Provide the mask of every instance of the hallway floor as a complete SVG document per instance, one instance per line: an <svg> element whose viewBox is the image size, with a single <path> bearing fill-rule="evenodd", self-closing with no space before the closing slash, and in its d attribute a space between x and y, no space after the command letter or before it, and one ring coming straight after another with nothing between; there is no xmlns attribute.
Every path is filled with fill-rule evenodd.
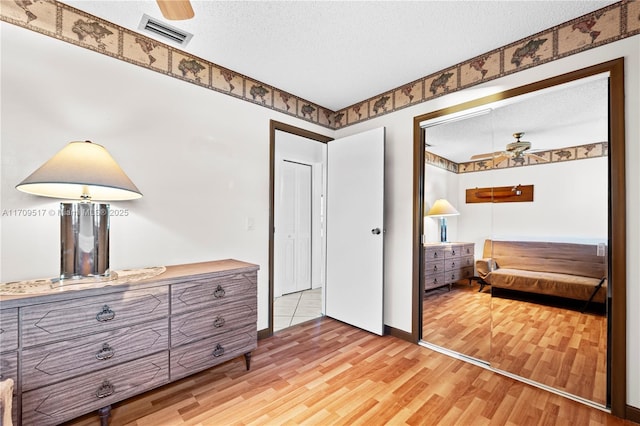
<svg viewBox="0 0 640 426"><path fill-rule="evenodd" d="M318 288L294 293L287 294L276 298L274 302L274 332L321 316L322 288Z"/></svg>

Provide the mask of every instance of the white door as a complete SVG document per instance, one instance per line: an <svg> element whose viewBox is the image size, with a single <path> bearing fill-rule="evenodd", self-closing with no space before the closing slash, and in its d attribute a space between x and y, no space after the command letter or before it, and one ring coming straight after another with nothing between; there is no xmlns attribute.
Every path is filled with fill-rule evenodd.
<svg viewBox="0 0 640 426"><path fill-rule="evenodd" d="M277 192L275 225L275 234L274 249L276 253L276 263L274 269L274 280L278 288L274 290L277 295L285 294L305 290L311 288L311 216L312 194L312 169L311 165L284 160L281 164Z"/></svg>
<svg viewBox="0 0 640 426"><path fill-rule="evenodd" d="M383 252L384 164L384 127L329 142L328 148L327 231L327 256L326 315L379 335L383 334Z"/></svg>

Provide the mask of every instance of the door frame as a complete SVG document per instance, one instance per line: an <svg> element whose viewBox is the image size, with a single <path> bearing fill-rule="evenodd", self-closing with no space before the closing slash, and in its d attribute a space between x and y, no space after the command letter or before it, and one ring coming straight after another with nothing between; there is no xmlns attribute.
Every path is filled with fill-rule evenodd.
<svg viewBox="0 0 640 426"><path fill-rule="evenodd" d="M330 137L303 129L284 123L273 120L270 120L270 139L269 154L270 158L269 169L269 225L268 229L269 235L268 275L269 287L268 327L257 334L259 339L265 338L273 335L274 293L274 261L275 257L274 246L274 230L275 208L274 202L275 182L275 156L276 134L277 129L278 130L326 144L335 138Z"/></svg>
<svg viewBox="0 0 640 426"><path fill-rule="evenodd" d="M422 249L424 190L424 133L419 124L423 121L492 103L504 99L513 97L598 74L608 72L610 81L609 106L609 204L608 208L609 226L610 281L612 295L610 305L607 367L609 372L611 413L622 418L626 417L626 221L625 150L624 57L606 62L522 86L415 117L413 124L414 148L413 181L412 288L412 341L419 342L422 336L422 300L421 281Z"/></svg>

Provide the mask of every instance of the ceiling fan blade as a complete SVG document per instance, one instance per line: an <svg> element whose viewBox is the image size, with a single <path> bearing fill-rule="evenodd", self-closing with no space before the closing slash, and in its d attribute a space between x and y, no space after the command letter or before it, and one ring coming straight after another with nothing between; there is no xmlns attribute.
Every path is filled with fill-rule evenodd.
<svg viewBox="0 0 640 426"><path fill-rule="evenodd" d="M523 154L526 155L531 158L539 162L548 162L549 160L539 155L531 153L527 153Z"/></svg>
<svg viewBox="0 0 640 426"><path fill-rule="evenodd" d="M193 9L189 0L156 0L162 14L166 19L171 20L183 20L190 19L194 17L194 13Z"/></svg>
<svg viewBox="0 0 640 426"><path fill-rule="evenodd" d="M510 156L504 154L498 155L493 158L493 162L494 166L496 166L505 160L506 160L511 157Z"/></svg>
<svg viewBox="0 0 640 426"><path fill-rule="evenodd" d="M503 154L502 152L495 152L493 153L477 154L470 157L471 160L482 159L486 159L495 157Z"/></svg>

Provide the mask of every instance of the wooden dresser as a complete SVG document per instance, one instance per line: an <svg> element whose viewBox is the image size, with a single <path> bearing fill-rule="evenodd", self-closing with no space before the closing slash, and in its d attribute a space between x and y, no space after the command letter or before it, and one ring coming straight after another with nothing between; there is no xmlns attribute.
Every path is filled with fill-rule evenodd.
<svg viewBox="0 0 640 426"><path fill-rule="evenodd" d="M16 424L31 425L54 425L99 409L105 425L111 404L243 355L249 370L251 353L257 346L257 266L234 259L193 264L170 266L159 275L138 281L121 283L117 281L75 286L42 294L12 295L0 294L0 372L3 378L10 377L15 381Z"/></svg>
<svg viewBox="0 0 640 426"><path fill-rule="evenodd" d="M424 245L424 287L425 291L448 285L450 290L453 283L463 279L468 279L474 276L474 243L428 243Z"/></svg>

